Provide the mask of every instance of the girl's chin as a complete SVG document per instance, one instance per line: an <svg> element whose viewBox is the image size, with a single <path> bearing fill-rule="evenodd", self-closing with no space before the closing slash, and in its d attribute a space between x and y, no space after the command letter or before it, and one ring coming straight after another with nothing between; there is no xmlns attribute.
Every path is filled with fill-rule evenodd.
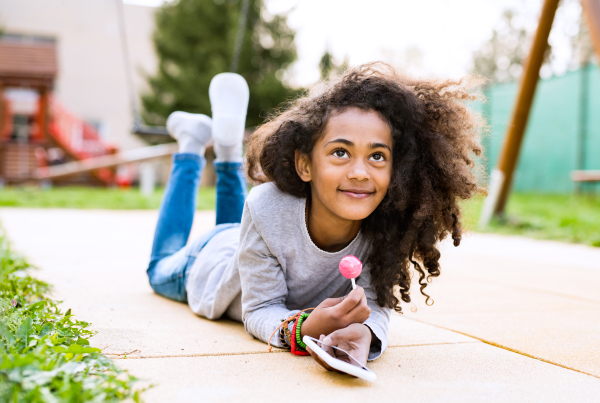
<svg viewBox="0 0 600 403"><path fill-rule="evenodd" d="M373 202L373 198L359 199L350 199L344 196L344 199L340 200L338 198L338 207L334 210L338 216L344 219L354 221L363 220L373 213L373 211L378 207Z"/></svg>
<svg viewBox="0 0 600 403"><path fill-rule="evenodd" d="M356 221L363 220L369 216L373 211L369 209L368 211L364 210L349 210L343 209L345 210L338 212L338 216L344 219L352 221Z"/></svg>

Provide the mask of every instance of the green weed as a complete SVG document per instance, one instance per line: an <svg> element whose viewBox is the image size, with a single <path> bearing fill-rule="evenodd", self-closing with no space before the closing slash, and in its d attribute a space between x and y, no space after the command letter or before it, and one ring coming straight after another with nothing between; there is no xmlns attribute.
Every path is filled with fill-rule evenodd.
<svg viewBox="0 0 600 403"><path fill-rule="evenodd" d="M0 233L0 402L113 402L129 399L140 403L140 390L134 390L133 385L137 379L116 367L111 360L101 354L100 349L91 347L88 339L96 333L88 329L89 323L75 319L70 310L62 313L55 302L46 296L51 286L28 275L31 268L22 257L11 251L5 238Z"/></svg>

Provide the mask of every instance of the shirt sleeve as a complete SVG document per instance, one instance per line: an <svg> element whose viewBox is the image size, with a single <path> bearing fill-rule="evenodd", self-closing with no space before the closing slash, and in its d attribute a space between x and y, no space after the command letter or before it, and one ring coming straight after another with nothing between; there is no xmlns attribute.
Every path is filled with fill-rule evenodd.
<svg viewBox="0 0 600 403"><path fill-rule="evenodd" d="M298 312L298 310L288 310L285 304L288 293L284 272L277 258L273 255L253 222L250 209L246 203L242 219L241 227L238 265L242 292L242 317L246 331L251 335L267 343L271 334L284 320ZM271 345L283 347L277 331L271 339Z"/></svg>
<svg viewBox="0 0 600 403"><path fill-rule="evenodd" d="M370 316L364 324L370 328L375 337L372 341L371 344L368 360L373 360L379 357L387 347L387 335L389 326L391 311L390 309L379 306L376 300L376 294L371 287L371 281L370 270L363 270L363 273L357 278L357 284L364 288L367 299L367 303L371 310Z"/></svg>

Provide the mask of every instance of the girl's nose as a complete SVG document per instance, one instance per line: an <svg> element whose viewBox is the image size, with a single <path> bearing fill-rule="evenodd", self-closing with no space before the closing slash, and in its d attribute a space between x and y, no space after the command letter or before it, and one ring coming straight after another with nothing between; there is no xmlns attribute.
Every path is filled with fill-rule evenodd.
<svg viewBox="0 0 600 403"><path fill-rule="evenodd" d="M365 165L362 161L356 161L351 167L347 174L347 178L360 181L368 180L370 177L367 167Z"/></svg>

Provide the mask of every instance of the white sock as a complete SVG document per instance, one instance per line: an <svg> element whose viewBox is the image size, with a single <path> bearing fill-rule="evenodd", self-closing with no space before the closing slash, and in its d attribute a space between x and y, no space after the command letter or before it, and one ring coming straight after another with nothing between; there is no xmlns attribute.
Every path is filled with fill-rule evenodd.
<svg viewBox="0 0 600 403"><path fill-rule="evenodd" d="M209 95L213 114L212 127L212 133L214 141L214 147L217 161L225 161L238 162L242 161L242 143L245 126L245 122L249 99L249 88L244 78L237 74L233 73L222 73L215 76L212 80L209 89Z"/></svg>
<svg viewBox="0 0 600 403"><path fill-rule="evenodd" d="M216 142L213 143L214 150L216 158L216 161L239 162L243 162L243 151L242 142L240 141L239 143L233 146L224 146Z"/></svg>
<svg viewBox="0 0 600 403"><path fill-rule="evenodd" d="M211 139L211 118L205 115L199 114L192 114L179 111L175 111L168 117L166 126L169 133L172 137L176 139L179 145L179 153L195 153L200 155L204 155L205 147L206 143Z"/></svg>

